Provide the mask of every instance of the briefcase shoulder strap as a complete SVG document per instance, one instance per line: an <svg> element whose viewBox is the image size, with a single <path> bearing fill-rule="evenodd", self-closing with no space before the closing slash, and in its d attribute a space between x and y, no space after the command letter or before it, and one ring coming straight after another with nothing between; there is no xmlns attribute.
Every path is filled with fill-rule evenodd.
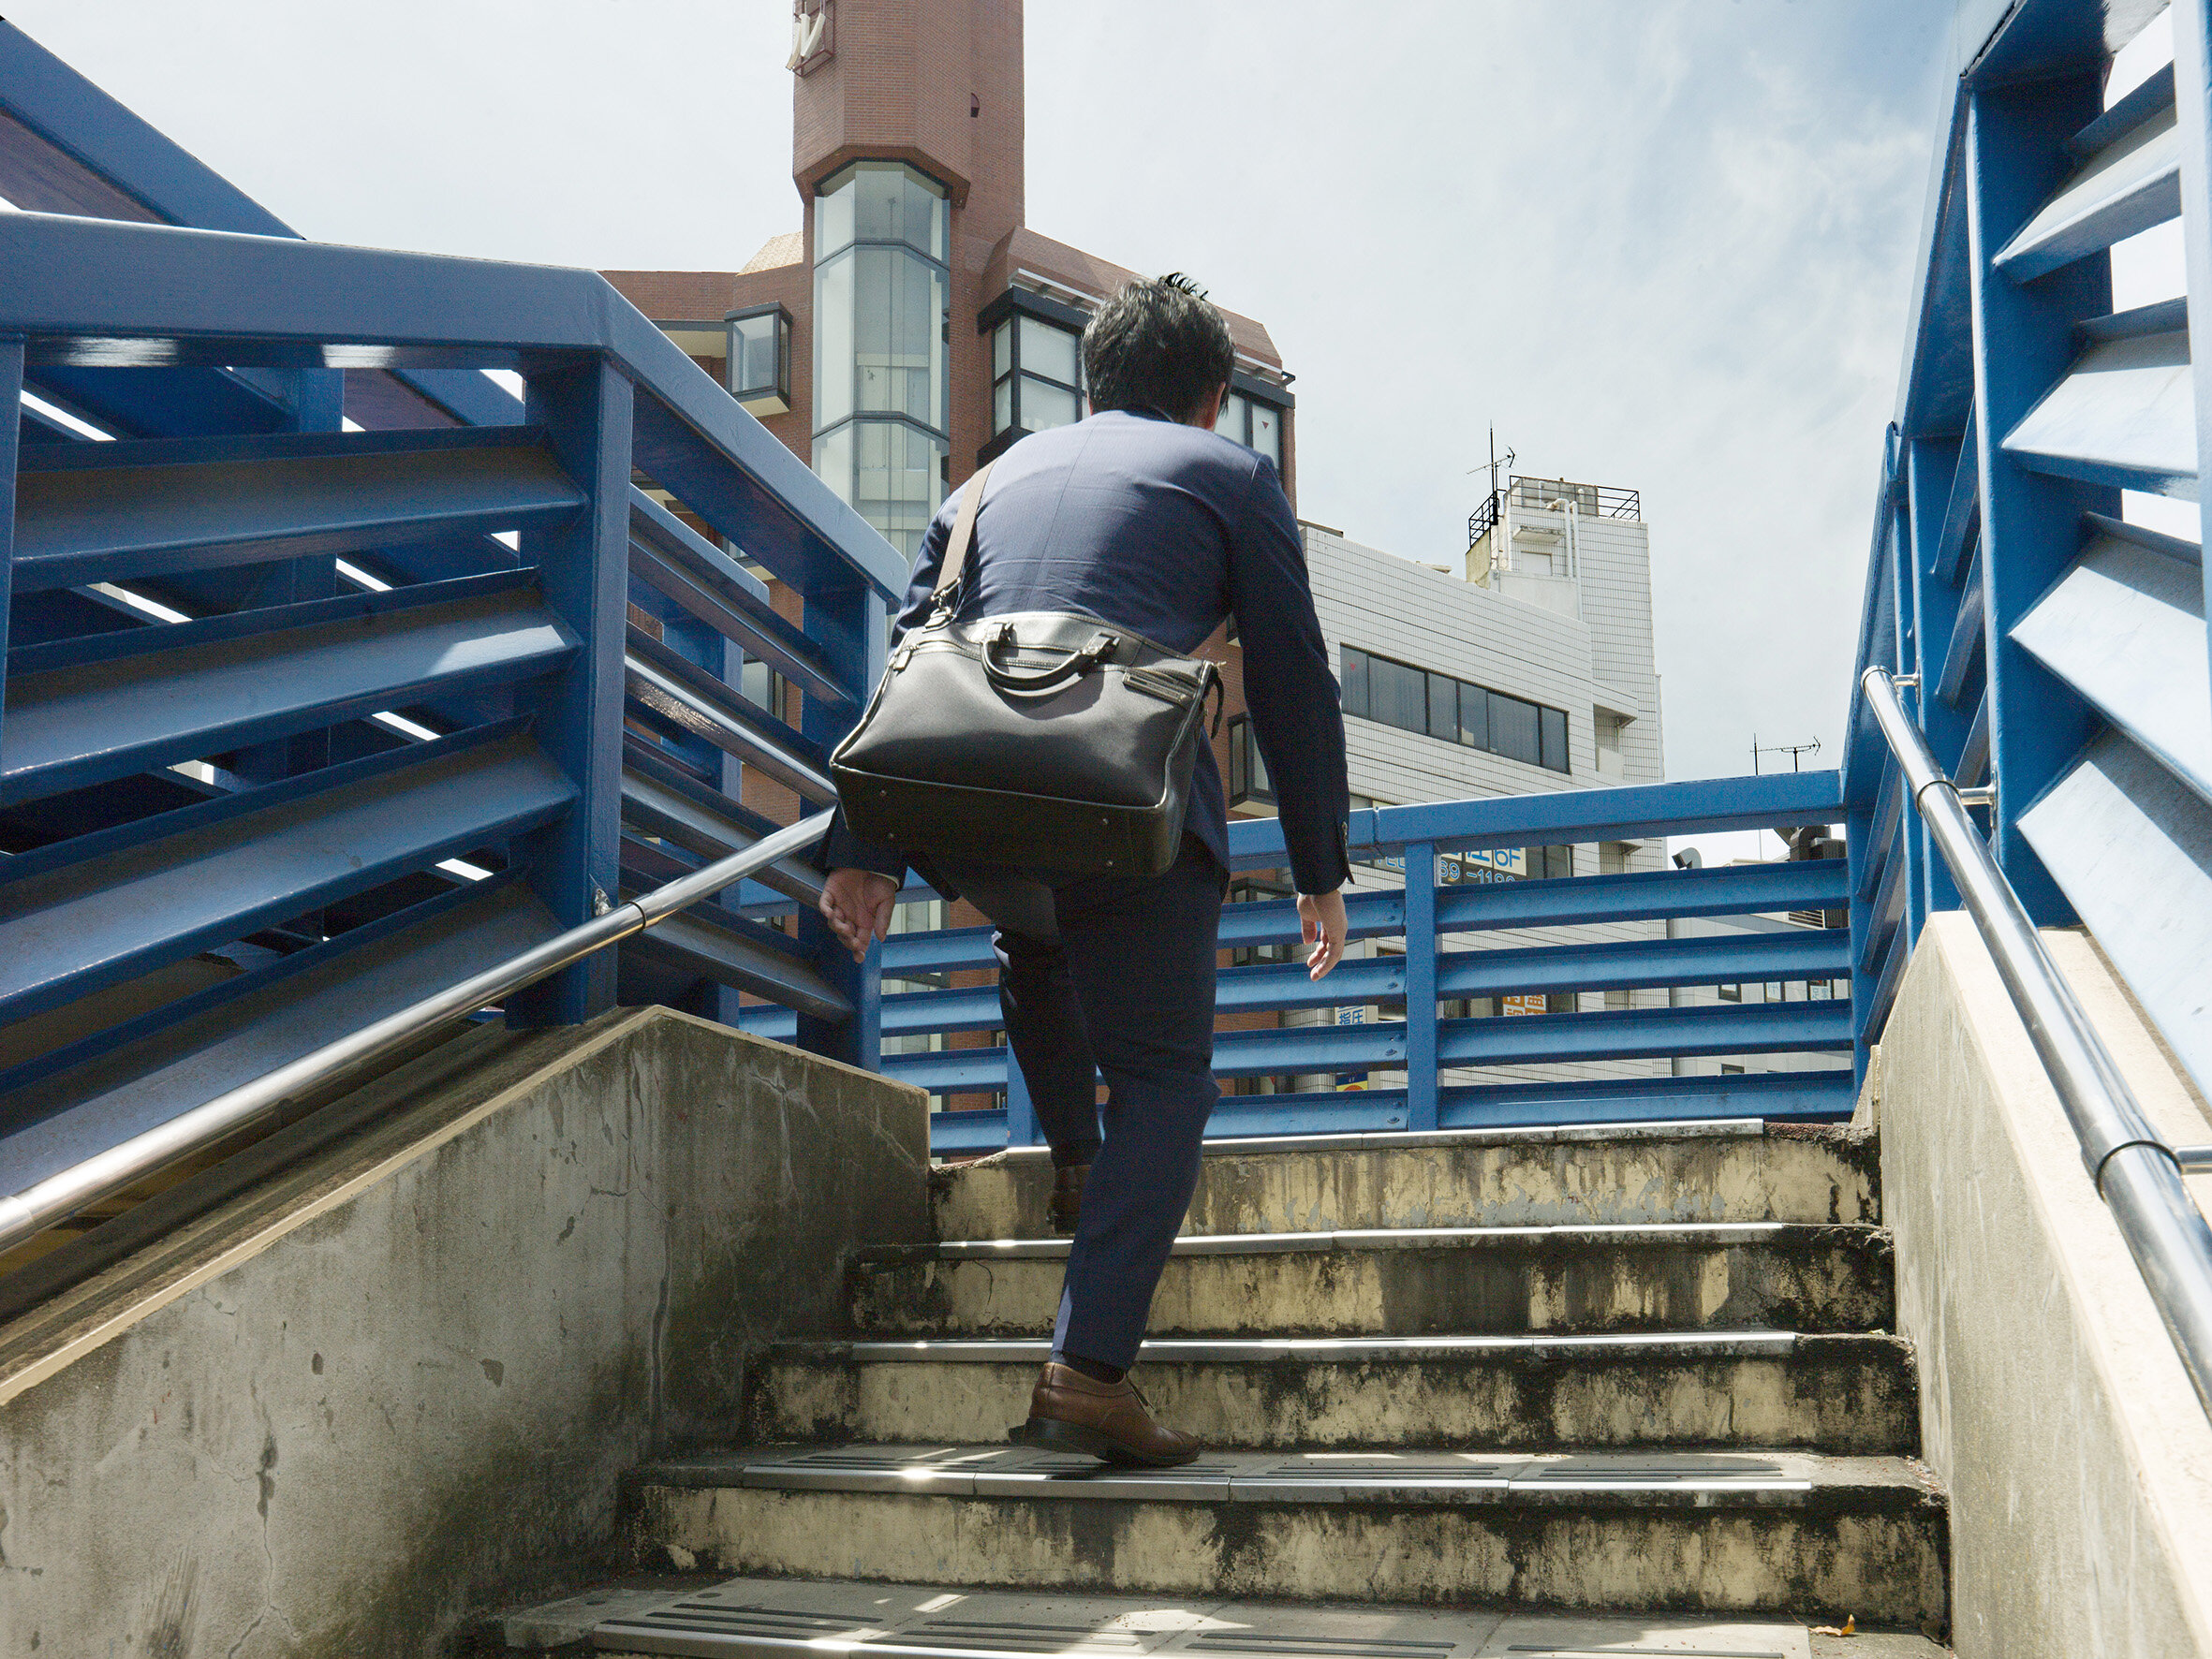
<svg viewBox="0 0 2212 1659"><path fill-rule="evenodd" d="M964 571L972 538L974 526L986 481L995 462L995 459L977 471L967 483L941 565L939 577L933 592L939 612L951 609L951 597L957 588Z"/></svg>

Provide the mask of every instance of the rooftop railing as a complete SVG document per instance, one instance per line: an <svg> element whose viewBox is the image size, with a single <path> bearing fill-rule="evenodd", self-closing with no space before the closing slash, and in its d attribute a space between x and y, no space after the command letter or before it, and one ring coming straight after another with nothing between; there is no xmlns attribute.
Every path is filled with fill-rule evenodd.
<svg viewBox="0 0 2212 1659"><path fill-rule="evenodd" d="M1491 492L1468 520L1468 542L1470 547L1500 521L1509 506L1514 510L1560 511L1571 509L1585 516L1641 521L1641 492L1607 486L1513 475L1506 490Z"/></svg>

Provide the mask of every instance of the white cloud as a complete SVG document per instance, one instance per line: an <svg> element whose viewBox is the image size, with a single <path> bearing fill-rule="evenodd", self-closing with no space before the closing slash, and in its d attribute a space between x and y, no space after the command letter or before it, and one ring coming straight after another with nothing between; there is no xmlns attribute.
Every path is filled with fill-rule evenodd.
<svg viewBox="0 0 2212 1659"><path fill-rule="evenodd" d="M1489 423L1533 471L1642 489L1652 530L1670 767L1675 776L1744 771L1749 736L1838 743L1882 431L1891 408L1950 10L1917 0L1116 0L1115 5L1029 7L1029 221L1040 230L1138 269L1194 271L1225 304L1266 320L1298 380L1301 509L1374 546L1437 562L1459 552ZM15 0L9 18L308 234L333 240L604 267L731 269L800 218L789 171L788 8L763 0L389 0L370 8L277 0Z"/></svg>

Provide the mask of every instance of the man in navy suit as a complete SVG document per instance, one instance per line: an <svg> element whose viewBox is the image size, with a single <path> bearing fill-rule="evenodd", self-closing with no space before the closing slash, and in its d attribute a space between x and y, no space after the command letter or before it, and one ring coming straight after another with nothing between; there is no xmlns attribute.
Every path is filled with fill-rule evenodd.
<svg viewBox="0 0 2212 1659"><path fill-rule="evenodd" d="M1055 1223L1074 1231L1053 1346L1017 1441L1148 1465L1180 1464L1198 1455L1195 1437L1157 1424L1128 1382L1157 1285L1197 1182L1204 1127L1218 1094L1212 1072L1217 933L1229 867L1223 787L1210 745L1200 746L1180 859L1158 877L1088 877L1044 888L1017 872L932 868L927 850L863 844L838 821L828 844L823 916L857 959L883 936L909 858L936 886L965 891L995 922L1005 1031L1054 1153ZM1346 945L1346 779L1340 699L1313 604L1297 525L1274 465L1213 430L1228 392L1234 349L1221 315L1182 277L1129 283L1090 323L1082 345L1094 415L1077 424L1023 437L995 463L974 525L961 614L965 619L1022 611L1084 611L1189 654L1233 615L1242 647L1246 699L1276 792L1314 979L1331 971ZM897 634L925 619L960 498L956 492L936 515L918 555ZM1094 1068L1109 1085L1101 1137Z"/></svg>

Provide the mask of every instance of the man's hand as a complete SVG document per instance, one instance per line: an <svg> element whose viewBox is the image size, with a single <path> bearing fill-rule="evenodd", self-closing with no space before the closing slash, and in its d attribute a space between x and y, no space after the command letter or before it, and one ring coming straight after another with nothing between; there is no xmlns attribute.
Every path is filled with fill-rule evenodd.
<svg viewBox="0 0 2212 1659"><path fill-rule="evenodd" d="M1348 941L1349 923L1342 890L1338 889L1320 895L1299 894L1296 906L1301 919L1304 942L1313 947L1308 958L1309 978L1317 982L1326 976L1341 959Z"/></svg>
<svg viewBox="0 0 2212 1659"><path fill-rule="evenodd" d="M881 874L845 866L830 873L818 908L841 944L850 951L856 962L863 962L873 941L887 938L899 884Z"/></svg>

